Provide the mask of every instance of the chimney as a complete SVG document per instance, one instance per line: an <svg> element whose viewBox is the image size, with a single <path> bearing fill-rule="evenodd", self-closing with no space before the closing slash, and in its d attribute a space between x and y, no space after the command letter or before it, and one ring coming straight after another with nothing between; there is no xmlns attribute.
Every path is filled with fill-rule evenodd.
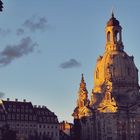
<svg viewBox="0 0 140 140"><path fill-rule="evenodd" d="M18 99L16 97L15 101L18 102Z"/></svg>
<svg viewBox="0 0 140 140"><path fill-rule="evenodd" d="M23 102L26 102L26 99L23 99Z"/></svg>
<svg viewBox="0 0 140 140"><path fill-rule="evenodd" d="M10 101L10 98L7 98L7 101Z"/></svg>

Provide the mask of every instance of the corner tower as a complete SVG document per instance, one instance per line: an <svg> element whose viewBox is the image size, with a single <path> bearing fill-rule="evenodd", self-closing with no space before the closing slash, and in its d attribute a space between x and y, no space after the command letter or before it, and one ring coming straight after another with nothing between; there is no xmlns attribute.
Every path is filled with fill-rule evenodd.
<svg viewBox="0 0 140 140"><path fill-rule="evenodd" d="M90 100L88 98L88 92L86 88L86 84L84 80L84 76L82 73L82 76L79 89L78 94L77 106L74 111L73 116L75 119L79 119L83 117L90 116L92 115L92 111L89 105L90 104Z"/></svg>
<svg viewBox="0 0 140 140"><path fill-rule="evenodd" d="M119 21L114 17L114 13L112 13L111 17L107 23L106 26L105 30L106 38L106 45L104 54L97 59L96 67L94 73L94 86L91 97L91 106L92 106L96 107L101 105L106 99L109 99L106 97L110 96L110 99L114 102L112 103L118 106L124 105L128 105L132 104L136 102L139 96L138 74L138 71L134 63L134 57L129 55L124 51L124 47L122 41L122 28L120 25Z"/></svg>

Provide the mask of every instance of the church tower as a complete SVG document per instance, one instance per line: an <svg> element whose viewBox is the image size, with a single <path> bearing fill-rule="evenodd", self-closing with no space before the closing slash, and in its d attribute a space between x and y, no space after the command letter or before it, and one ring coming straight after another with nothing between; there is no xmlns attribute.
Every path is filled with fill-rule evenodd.
<svg viewBox="0 0 140 140"><path fill-rule="evenodd" d="M91 107L90 106L90 100L88 98L88 92L86 86L85 79L84 81L84 76L82 73L82 76L79 89L78 94L77 106L76 107L74 110L73 114L72 115L74 118L74 138L72 139L77 140L83 140L90 139L91 136L87 135L88 132L92 133L93 128L89 130L89 126L85 123L87 123L87 118L91 118L93 114L92 113L93 111Z"/></svg>
<svg viewBox="0 0 140 140"><path fill-rule="evenodd" d="M75 140L140 140L140 96L138 78L138 70L134 62L134 57L129 55L125 52L123 43L122 38L122 28L119 21L115 17L113 12L111 17L107 23L105 29L106 44L105 45L105 51L103 55L98 57L95 68L94 73L94 84L91 95L91 99L89 102L86 86L83 75L82 77L78 94L77 106L74 111L73 115L74 119L75 136Z"/></svg>
<svg viewBox="0 0 140 140"><path fill-rule="evenodd" d="M82 74L81 82L80 85L78 93L77 107L76 107L74 112L73 114L74 118L79 119L86 116L90 116L92 112L91 113L91 109L89 105L90 104L90 100L88 98L88 92L86 86L86 84L84 80L84 75Z"/></svg>
<svg viewBox="0 0 140 140"><path fill-rule="evenodd" d="M91 106L97 107L100 103L100 106L107 98L109 95L113 105L115 108L113 110L119 106L125 106L130 105L136 102L138 98L139 94L138 75L138 71L134 63L134 59L133 56L129 56L124 50L124 47L122 41L122 28L120 25L119 21L115 18L113 12L111 16L111 17L107 23L106 26L105 30L106 38L106 45L104 54L97 59L97 62L94 74L94 86L93 91L91 97ZM114 105L115 104L118 106L115 106Z"/></svg>

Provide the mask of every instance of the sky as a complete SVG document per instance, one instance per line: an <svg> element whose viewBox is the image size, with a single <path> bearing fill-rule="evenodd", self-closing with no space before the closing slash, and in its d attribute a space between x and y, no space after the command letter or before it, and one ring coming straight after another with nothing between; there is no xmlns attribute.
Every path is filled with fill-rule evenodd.
<svg viewBox="0 0 140 140"><path fill-rule="evenodd" d="M115 17L119 20L122 27L122 37L125 51L130 55L133 55L135 63L138 69L140 69L140 16L139 18L140 10L140 0L135 0L131 1L125 0L68 0L3 0L4 6L3 12L0 13L0 89L0 94L2 99L10 98L10 100L15 100L16 97L20 102L24 99L33 103L33 105L45 105L58 116L59 121L66 120L70 122L73 122L72 114L75 107L78 94L79 85L81 78L81 74L84 73L85 80L89 94L89 99L93 86L93 75L97 57L103 54L105 47L105 26L111 15L111 11L113 6Z"/></svg>

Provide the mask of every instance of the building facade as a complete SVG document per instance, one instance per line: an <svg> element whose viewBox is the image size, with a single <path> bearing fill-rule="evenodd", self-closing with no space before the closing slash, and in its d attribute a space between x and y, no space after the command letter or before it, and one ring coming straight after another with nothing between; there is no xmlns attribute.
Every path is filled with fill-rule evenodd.
<svg viewBox="0 0 140 140"><path fill-rule="evenodd" d="M66 121L63 121L59 123L60 133L60 140L72 140L73 138L73 124Z"/></svg>
<svg viewBox="0 0 140 140"><path fill-rule="evenodd" d="M8 99L6 100L0 100L0 128L1 128L5 125L7 125L13 130L16 132L18 140L28 140L30 137L37 136L41 138L45 136L53 140L59 140L59 125L58 120L56 115L52 112L45 106L33 106L31 102L26 102L26 100L23 100L23 102L19 101L16 98L15 101L11 101Z"/></svg>
<svg viewBox="0 0 140 140"><path fill-rule="evenodd" d="M72 135L73 125L73 124L66 121L63 121L59 123L59 127L60 131L62 131L66 134L70 136Z"/></svg>
<svg viewBox="0 0 140 140"><path fill-rule="evenodd" d="M77 105L73 113L74 121L75 135L75 139L84 140L140 140L140 96L138 80L138 70L134 63L134 57L127 54L124 50L124 46L122 40L122 28L118 20L115 18L113 13L106 25L105 31L106 35L106 45L104 54L97 59L97 61L94 73L94 87L93 87L90 101L88 98L88 92L86 88L86 83L85 83L83 75L81 81L79 90L78 95Z"/></svg>

